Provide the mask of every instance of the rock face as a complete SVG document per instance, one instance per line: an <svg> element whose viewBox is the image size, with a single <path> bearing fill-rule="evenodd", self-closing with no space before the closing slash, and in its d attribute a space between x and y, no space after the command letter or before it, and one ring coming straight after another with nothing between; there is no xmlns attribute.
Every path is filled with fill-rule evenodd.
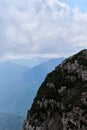
<svg viewBox="0 0 87 130"><path fill-rule="evenodd" d="M55 70L47 75L45 80L42 84L38 91L31 108L28 112L27 117L24 123L23 130L87 130L87 50L82 50L82 51L63 61L64 62L57 67L56 66Z"/></svg>

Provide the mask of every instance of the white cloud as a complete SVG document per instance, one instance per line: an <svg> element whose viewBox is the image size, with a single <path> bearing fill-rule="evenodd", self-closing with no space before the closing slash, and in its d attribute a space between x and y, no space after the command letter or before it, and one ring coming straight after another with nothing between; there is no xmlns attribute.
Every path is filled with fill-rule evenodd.
<svg viewBox="0 0 87 130"><path fill-rule="evenodd" d="M77 8L73 9L73 10L66 4L57 0L18 0L20 1L14 0L10 0L12 1L6 0L2 0L4 1L1 1L0 9L2 13L0 15L0 24L0 28L2 31L0 34L0 40L1 38L0 45L0 57L4 58L6 57L10 58L11 57L25 57L30 56L35 57L39 55L42 56L54 57L61 55L69 55L78 50L87 47L87 42L86 44L87 38L87 29L86 31L87 25L87 13L83 13Z"/></svg>

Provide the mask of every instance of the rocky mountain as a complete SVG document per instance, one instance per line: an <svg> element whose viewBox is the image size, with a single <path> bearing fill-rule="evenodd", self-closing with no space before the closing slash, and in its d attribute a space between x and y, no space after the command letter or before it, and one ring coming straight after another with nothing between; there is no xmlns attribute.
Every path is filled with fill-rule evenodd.
<svg viewBox="0 0 87 130"><path fill-rule="evenodd" d="M55 68L55 70L48 74L47 75L44 81L38 91L31 108L28 112L26 120L24 122L23 130L86 130L87 128L87 49L85 50L83 50L76 54L63 61L62 64L61 64Z"/></svg>

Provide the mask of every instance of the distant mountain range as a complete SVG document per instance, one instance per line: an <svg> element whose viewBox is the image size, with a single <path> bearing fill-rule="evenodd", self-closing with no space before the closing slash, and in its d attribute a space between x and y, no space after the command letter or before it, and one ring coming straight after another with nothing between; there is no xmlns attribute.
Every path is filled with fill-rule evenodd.
<svg viewBox="0 0 87 130"><path fill-rule="evenodd" d="M11 62L17 64L18 65L27 66L31 68L45 62L46 61L50 60L47 58L42 58L36 57L38 58L28 59L22 59L24 58L20 59L12 59Z"/></svg>
<svg viewBox="0 0 87 130"><path fill-rule="evenodd" d="M22 130L22 127L24 118L19 116L13 115L12 114L0 113L0 130Z"/></svg>
<svg viewBox="0 0 87 130"><path fill-rule="evenodd" d="M27 110L31 105L33 101L33 99L38 89L38 88L46 75L46 74L54 69L54 67L61 63L61 61L65 58L60 58L58 59L52 59L41 64L32 68L31 69L27 67L14 64L9 62L1 63L0 64L0 112L12 113L13 114L20 115L24 116L25 115Z"/></svg>
<svg viewBox="0 0 87 130"><path fill-rule="evenodd" d="M20 118L20 116L25 117L25 116L27 113L27 111L30 107L32 103L37 91L39 87L43 81L47 73L53 70L55 67L56 66L62 62L64 58L60 58L58 59L52 59L47 61L32 68L31 68L21 65L16 64L9 62L0 63L0 130L21 130L20 127L22 124L24 118ZM4 114L6 113L12 113L10 114ZM18 116L15 116L16 115Z"/></svg>
<svg viewBox="0 0 87 130"><path fill-rule="evenodd" d="M0 89L5 89L2 87L1 86L5 86L9 85L10 83L10 85L19 78L19 76L23 73L28 69L30 68L20 65L14 64L10 62L0 62L0 84ZM4 88L6 89L8 87Z"/></svg>
<svg viewBox="0 0 87 130"><path fill-rule="evenodd" d="M53 70L55 66L56 66L61 63L64 58L61 58L57 59L52 59L41 64L32 68L31 69L27 67L14 64L9 62L1 63L0 66L0 112L12 113L13 114L25 116L27 109L30 108L31 105L33 101L34 96L35 96L38 89L43 80L47 73Z"/></svg>
<svg viewBox="0 0 87 130"><path fill-rule="evenodd" d="M30 69L30 68L23 66L14 64L10 62L8 62L0 63L0 111L3 112L12 113L20 115L25 115L27 108L29 108L30 107L37 90L44 78L47 73L54 69L54 67L60 63L64 58L60 58L58 59L52 59L41 64ZM24 103L23 105L22 107L22 103Z"/></svg>

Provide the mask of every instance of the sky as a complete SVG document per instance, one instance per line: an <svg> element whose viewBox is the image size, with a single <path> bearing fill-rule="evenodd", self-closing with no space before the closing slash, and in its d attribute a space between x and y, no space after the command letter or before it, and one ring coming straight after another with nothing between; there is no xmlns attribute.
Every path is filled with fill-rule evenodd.
<svg viewBox="0 0 87 130"><path fill-rule="evenodd" d="M71 55L83 49L87 48L87 0L0 0L0 60L14 59L31 58L30 59L38 57L45 58L49 58L66 57Z"/></svg>

